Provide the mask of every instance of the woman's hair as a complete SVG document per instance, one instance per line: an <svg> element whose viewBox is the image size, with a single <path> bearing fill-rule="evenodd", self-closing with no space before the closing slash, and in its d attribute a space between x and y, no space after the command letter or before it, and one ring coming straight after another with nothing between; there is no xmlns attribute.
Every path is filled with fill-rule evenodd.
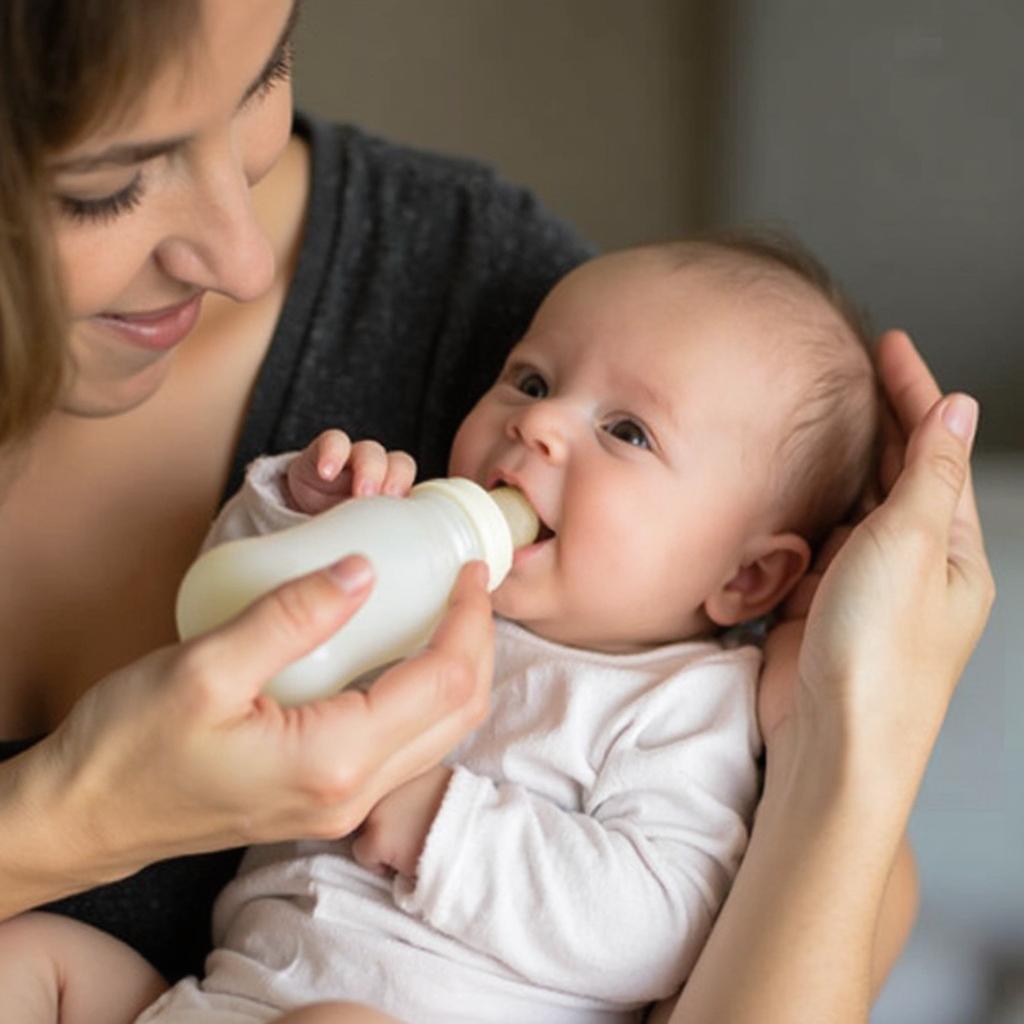
<svg viewBox="0 0 1024 1024"><path fill-rule="evenodd" d="M69 324L59 277L53 234L54 203L47 163L59 151L81 139L98 126L128 114L162 64L193 40L200 16L200 0L4 0L0 5L0 447L26 437L55 405L64 381Z"/></svg>

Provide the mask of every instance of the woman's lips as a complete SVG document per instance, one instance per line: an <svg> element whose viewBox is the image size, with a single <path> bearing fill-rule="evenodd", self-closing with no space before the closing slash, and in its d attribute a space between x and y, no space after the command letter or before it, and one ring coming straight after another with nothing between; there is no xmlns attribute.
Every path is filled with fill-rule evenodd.
<svg viewBox="0 0 1024 1024"><path fill-rule="evenodd" d="M185 338L194 326L198 318L204 293L200 292L185 302L148 313L125 314L103 313L91 318L106 328L114 330L124 339L140 347L157 351L162 351L172 348Z"/></svg>

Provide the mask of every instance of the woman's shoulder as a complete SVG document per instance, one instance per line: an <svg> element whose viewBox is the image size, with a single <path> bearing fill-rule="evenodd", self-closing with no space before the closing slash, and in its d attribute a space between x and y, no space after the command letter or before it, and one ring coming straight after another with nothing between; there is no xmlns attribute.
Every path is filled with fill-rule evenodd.
<svg viewBox="0 0 1024 1024"><path fill-rule="evenodd" d="M593 248L567 223L547 208L529 188L512 182L486 161L406 145L371 133L353 125L331 122L297 113L295 130L309 142L312 161L311 213L334 207L340 215L358 213L402 230L421 245L433 237L449 237L473 231L483 235L497 233L507 238L506 250L514 249L517 242L542 247L557 260L560 273L593 254Z"/></svg>
<svg viewBox="0 0 1024 1024"><path fill-rule="evenodd" d="M388 176L418 178L426 184L487 188L516 188L502 178L491 164L468 156L451 154L410 145L381 136L350 123L330 121L301 112L295 112L295 131L307 140L315 157L343 169L354 160L365 170Z"/></svg>

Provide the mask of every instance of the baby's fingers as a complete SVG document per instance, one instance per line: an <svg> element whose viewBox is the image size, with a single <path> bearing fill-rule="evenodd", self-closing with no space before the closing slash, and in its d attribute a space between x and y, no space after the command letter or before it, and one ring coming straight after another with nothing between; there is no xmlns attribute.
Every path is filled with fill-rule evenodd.
<svg viewBox="0 0 1024 1024"><path fill-rule="evenodd" d="M346 465L353 447L347 434L337 429L330 429L321 433L303 455L309 454L308 466L318 481L329 482L335 481Z"/></svg>
<svg viewBox="0 0 1024 1024"><path fill-rule="evenodd" d="M407 493L415 477L416 465L411 456L402 451L387 451L380 443L370 440L358 441L353 447L350 459L353 494L357 496L368 496L382 493L390 495L403 495Z"/></svg>
<svg viewBox="0 0 1024 1024"><path fill-rule="evenodd" d="M351 447L348 436L340 430L328 430L321 434L289 463L286 473L287 494L292 507L307 514L317 514L336 504L339 498L350 495L350 476L345 466Z"/></svg>
<svg viewBox="0 0 1024 1024"><path fill-rule="evenodd" d="M349 465L352 476L352 494L357 497L375 495L380 493L388 471L388 452L379 442L371 440L362 440L353 444Z"/></svg>
<svg viewBox="0 0 1024 1024"><path fill-rule="evenodd" d="M414 458L404 451L394 451L387 454L387 468L382 487L382 492L389 495L402 496L406 495L412 486L416 475L416 464Z"/></svg>

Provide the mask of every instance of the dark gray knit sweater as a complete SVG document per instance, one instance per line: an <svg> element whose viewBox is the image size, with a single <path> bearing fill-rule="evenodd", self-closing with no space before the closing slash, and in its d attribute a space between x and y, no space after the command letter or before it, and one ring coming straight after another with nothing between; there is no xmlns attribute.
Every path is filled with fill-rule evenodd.
<svg viewBox="0 0 1024 1024"><path fill-rule="evenodd" d="M312 172L308 219L296 273L268 354L257 380L224 497L239 486L246 463L258 454L301 447L328 425L343 428L355 438L370 437L415 455L422 477L443 475L454 428L496 374L508 348L523 332L538 303L556 279L591 253L586 245L523 190L510 186L480 164L400 148L345 127L298 117L295 128L311 144ZM128 941L170 979L199 971L208 948L211 901L235 870L238 851L157 863L128 880L61 901L50 908L92 923ZM0 759L14 755L31 741L0 742Z"/></svg>

